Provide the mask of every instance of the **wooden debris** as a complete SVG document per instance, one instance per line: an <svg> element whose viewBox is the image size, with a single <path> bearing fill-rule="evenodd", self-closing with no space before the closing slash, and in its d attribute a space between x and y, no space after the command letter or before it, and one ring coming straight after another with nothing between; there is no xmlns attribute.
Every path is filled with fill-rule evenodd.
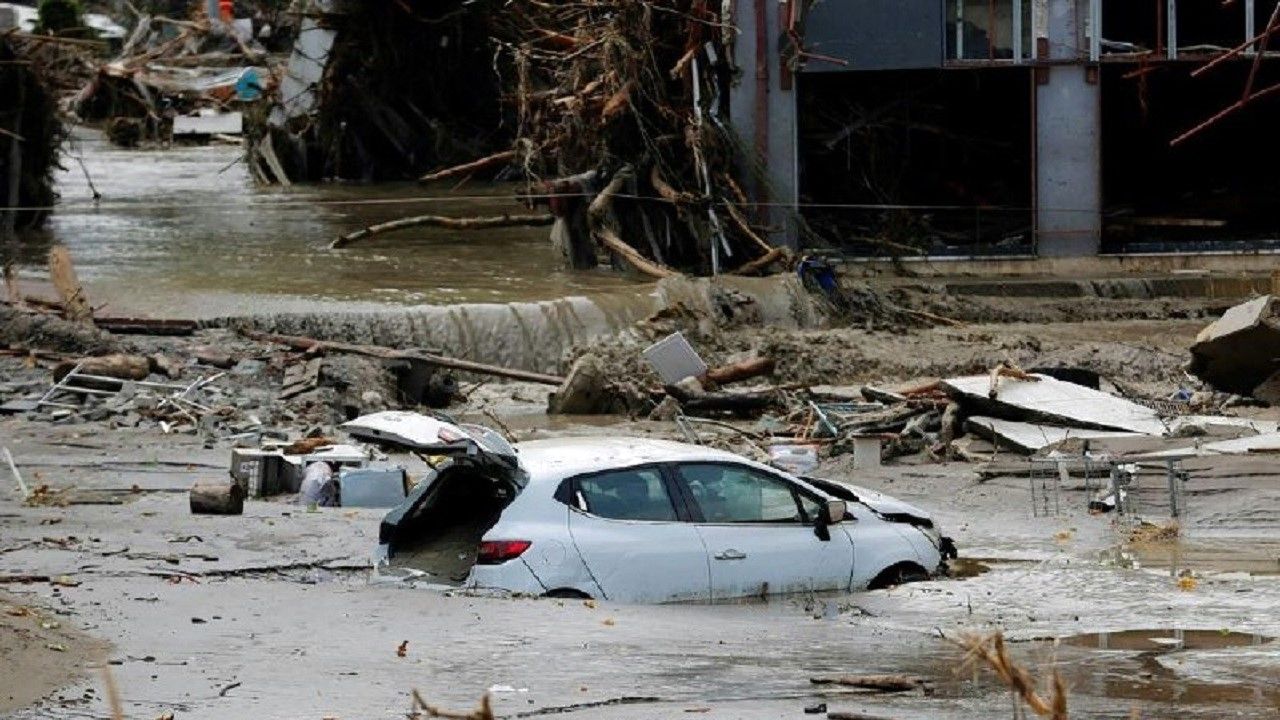
<svg viewBox="0 0 1280 720"><path fill-rule="evenodd" d="M852 687L880 692L902 692L914 690L926 684L925 679L915 676L888 674L870 674L868 675L850 675L830 677L811 677L810 682L816 685L836 685Z"/></svg>
<svg viewBox="0 0 1280 720"><path fill-rule="evenodd" d="M774 359L767 357L756 357L709 370L702 379L704 383L708 382L718 385L724 385L773 373L776 366Z"/></svg>
<svg viewBox="0 0 1280 720"><path fill-rule="evenodd" d="M68 321L88 323L92 321L93 313L84 290L77 277L68 251L60 244L50 250L48 258L51 281L61 298L64 316Z"/></svg>
<svg viewBox="0 0 1280 720"><path fill-rule="evenodd" d="M430 226L458 230L472 230L527 226L550 226L556 218L550 214L509 214L500 216L478 217L450 217L435 215L427 215L408 217L369 226L341 236L330 243L330 250L346 247L356 242L381 234L421 226Z"/></svg>
<svg viewBox="0 0 1280 720"><path fill-rule="evenodd" d="M201 481L193 485L189 493L190 509L193 514L239 515L243 513L245 490L235 480L228 479L213 481Z"/></svg>
<svg viewBox="0 0 1280 720"><path fill-rule="evenodd" d="M279 397L283 400L292 398L317 388L319 384L319 378L323 361L319 358L313 358L304 363L290 365L285 370L282 387Z"/></svg>
<svg viewBox="0 0 1280 720"><path fill-rule="evenodd" d="M423 175L418 182L427 183L471 174L500 165L509 163L515 159L515 150L509 150L500 152L466 163Z"/></svg>
<svg viewBox="0 0 1280 720"><path fill-rule="evenodd" d="M151 373L151 361L147 356L116 354L86 358L75 361L64 361L54 368L53 375L55 382L60 381L74 370L80 375L88 375L125 380L145 380Z"/></svg>
<svg viewBox="0 0 1280 720"><path fill-rule="evenodd" d="M991 399L996 399L998 395L999 379L1005 377L1032 382L1039 382L1041 378L1026 372L1015 365L1006 361L1002 361L991 369L990 374L990 388L987 395Z"/></svg>
<svg viewBox="0 0 1280 720"><path fill-rule="evenodd" d="M332 351L357 354L391 360L409 360L460 371L550 385L560 385L565 378L535 372L497 366L434 354L418 350L400 350L383 346L363 345L333 341L323 341L313 338L273 334L246 330L241 333L251 339L282 344L304 352L317 353Z"/></svg>

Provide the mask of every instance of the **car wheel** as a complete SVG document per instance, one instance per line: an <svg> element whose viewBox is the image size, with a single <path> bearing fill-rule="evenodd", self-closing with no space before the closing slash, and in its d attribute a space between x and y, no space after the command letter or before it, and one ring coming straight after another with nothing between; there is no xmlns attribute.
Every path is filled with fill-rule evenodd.
<svg viewBox="0 0 1280 720"><path fill-rule="evenodd" d="M908 583L929 580L929 574L924 568L914 563L904 562L889 567L876 576L868 586L868 590L877 590Z"/></svg>

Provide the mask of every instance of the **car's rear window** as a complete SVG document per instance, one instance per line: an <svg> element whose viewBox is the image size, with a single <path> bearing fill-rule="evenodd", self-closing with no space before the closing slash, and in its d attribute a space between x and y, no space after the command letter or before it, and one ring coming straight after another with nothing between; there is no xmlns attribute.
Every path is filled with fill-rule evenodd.
<svg viewBox="0 0 1280 720"><path fill-rule="evenodd" d="M608 472L575 479L577 501L586 506L579 508L599 517L622 520L675 521L677 517L674 505L659 471L655 468L644 468Z"/></svg>

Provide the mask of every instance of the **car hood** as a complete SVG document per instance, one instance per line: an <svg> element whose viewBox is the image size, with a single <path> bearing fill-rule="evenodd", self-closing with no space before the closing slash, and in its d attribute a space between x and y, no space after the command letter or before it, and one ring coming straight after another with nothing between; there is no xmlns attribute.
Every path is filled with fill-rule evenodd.
<svg viewBox="0 0 1280 720"><path fill-rule="evenodd" d="M934 524L931 514L915 506L883 493L842 481L823 478L821 482L837 485L853 494L856 502L866 506L879 515L887 519L932 528Z"/></svg>

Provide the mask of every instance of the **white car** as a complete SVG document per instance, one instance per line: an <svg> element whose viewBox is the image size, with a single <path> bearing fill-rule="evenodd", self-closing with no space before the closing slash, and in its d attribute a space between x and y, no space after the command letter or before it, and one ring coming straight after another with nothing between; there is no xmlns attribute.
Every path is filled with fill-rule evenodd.
<svg viewBox="0 0 1280 720"><path fill-rule="evenodd" d="M796 477L737 455L701 446L636 438L578 438L532 441L510 446L491 436L479 437L474 426L462 426L474 441L456 440L429 450L452 454L382 522L380 555L389 565L414 569L444 583L558 597L586 597L633 603L716 600L811 591L846 591L922 579L939 571L953 548L923 511L878 493L835 482Z"/></svg>

